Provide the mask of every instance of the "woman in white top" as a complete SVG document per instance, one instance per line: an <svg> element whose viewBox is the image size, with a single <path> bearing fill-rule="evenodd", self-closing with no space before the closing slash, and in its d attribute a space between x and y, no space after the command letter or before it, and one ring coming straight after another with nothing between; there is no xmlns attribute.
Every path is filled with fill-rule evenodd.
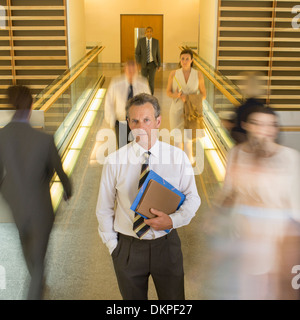
<svg viewBox="0 0 300 320"><path fill-rule="evenodd" d="M184 111L184 103L186 100L186 96L190 94L195 94L202 93L202 99L206 99L206 91L204 82L204 78L201 72L193 68L193 52L188 49L184 49L180 55L180 64L181 68L176 70L172 71L169 76L167 88L167 95L173 99L172 102L169 115L170 119L170 130L177 129L181 130L182 137L183 139L184 119L183 113ZM185 148L191 162L193 162L191 143L191 141L185 141ZM182 143L178 142L177 145L182 148Z"/></svg>
<svg viewBox="0 0 300 320"><path fill-rule="evenodd" d="M278 132L278 117L270 107L258 106L251 109L242 124L247 133L247 141L234 147L229 153L221 203L225 204L225 199L231 199L232 213L230 224L234 225L238 235L232 245L232 250L238 253L239 261L238 267L240 271L235 275L238 282L238 299L277 299L283 297L293 299L297 293L291 286L292 276L292 266L299 263L299 238L300 204L299 200L300 194L300 159L299 154L296 150L277 144L276 140ZM282 250L283 246L293 238L294 244L288 246L288 250Z"/></svg>

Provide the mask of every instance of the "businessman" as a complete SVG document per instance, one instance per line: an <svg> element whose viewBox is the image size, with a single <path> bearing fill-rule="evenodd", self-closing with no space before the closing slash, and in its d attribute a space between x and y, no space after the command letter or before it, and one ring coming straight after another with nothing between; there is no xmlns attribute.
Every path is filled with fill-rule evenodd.
<svg viewBox="0 0 300 320"><path fill-rule="evenodd" d="M28 294L28 300L40 300L43 296L44 274L44 263L48 242L54 219L54 214L51 201L49 183L55 171L56 171L63 185L65 192L65 199L70 198L72 193L71 184L62 167L61 161L52 136L34 129L29 125L32 103L32 96L29 89L24 86L11 86L8 90L8 96L10 103L16 110L11 122L0 131L0 191L10 207L18 230L24 256L31 278Z"/></svg>
<svg viewBox="0 0 300 320"><path fill-rule="evenodd" d="M115 128L116 135L118 147L121 147L125 145L129 142L129 135L130 129L127 123L126 118L125 108L127 101L135 95L142 93L150 93L149 85L146 79L138 74L138 68L136 62L129 59L125 64L124 69L124 75L114 77L111 81L106 94L104 110L105 112L105 121L109 124L111 129Z"/></svg>
<svg viewBox="0 0 300 320"><path fill-rule="evenodd" d="M158 140L157 131L161 123L160 107L158 101L154 96L147 94L140 94L129 100L126 107L127 118L135 140L108 156L102 171L96 214L99 222L99 234L111 254L121 294L124 300L146 300L148 291L148 281L150 274L153 279L159 299L183 300L185 296L184 291L184 282L183 259L180 240L176 229L188 225L198 209L200 202L191 165L185 153L180 149ZM157 217L146 220L134 213L130 208L149 170L153 170L185 195L186 199L180 208L170 215L153 208L151 212ZM166 233L165 229L171 229L171 233Z"/></svg>
<svg viewBox="0 0 300 320"><path fill-rule="evenodd" d="M152 37L153 32L153 28L148 26L145 33L146 37L141 38L138 42L135 52L135 56L137 63L141 65L141 71L142 75L148 79L148 80L152 95L154 94L154 83L156 70L160 71L161 67L161 59L160 54L159 41Z"/></svg>

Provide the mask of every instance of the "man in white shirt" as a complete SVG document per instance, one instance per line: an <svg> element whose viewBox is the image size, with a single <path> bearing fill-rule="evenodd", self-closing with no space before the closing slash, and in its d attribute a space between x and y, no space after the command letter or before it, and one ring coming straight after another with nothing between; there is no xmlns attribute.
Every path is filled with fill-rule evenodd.
<svg viewBox="0 0 300 320"><path fill-rule="evenodd" d="M150 93L149 86L146 79L138 74L138 68L136 62L130 60L126 62L124 69L124 74L116 77L112 79L106 94L104 112L105 110L105 119L106 121L112 129L115 128L118 145L120 147L124 145L129 142L128 135L130 130L128 126L125 121L126 121L125 107L128 100L134 96L140 93Z"/></svg>
<svg viewBox="0 0 300 320"><path fill-rule="evenodd" d="M147 300L148 278L151 273L159 299L184 299L184 282L183 261L180 241L176 229L190 223L200 205L200 198L198 194L191 165L185 153L180 149L159 141L157 135L157 130L161 124L160 107L156 98L148 94L140 94L129 100L126 109L129 124L135 140L108 156L103 167L96 212L99 224L99 233L102 240L106 245L112 257L119 286L123 299ZM145 154L149 154L148 161L149 170L153 170L185 195L186 199L177 211L169 215L154 209L151 210L157 217L151 219L143 220L144 226L147 230L141 235L134 229L135 219L135 213L129 209L137 194L141 175L142 163L145 163ZM165 229L171 229L171 233L165 233Z"/></svg>

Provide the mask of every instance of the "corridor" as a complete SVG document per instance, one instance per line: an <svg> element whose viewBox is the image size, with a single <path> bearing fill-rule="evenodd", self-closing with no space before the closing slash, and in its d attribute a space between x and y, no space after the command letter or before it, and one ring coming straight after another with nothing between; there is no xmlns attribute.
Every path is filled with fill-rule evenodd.
<svg viewBox="0 0 300 320"><path fill-rule="evenodd" d="M78 159L74 172L71 177L74 187L74 195L68 203L62 201L58 209L48 248L46 260L46 271L47 277L45 299L50 300L122 300L118 287L111 258L107 249L100 239L97 228L98 224L95 212L102 167L97 162L95 156L96 135L98 131L106 126L103 117L103 102ZM209 210L211 201L218 185L209 164L205 158L204 171L200 176L196 176L196 182L202 203L196 215L188 226L178 229L182 244L185 274L185 281L186 299L198 300L207 298L209 290L205 284L206 277L205 268L206 246L205 236L202 230L202 221L203 213ZM22 256L18 236L13 223L1 223L0 228L0 264L6 269L6 290L0 290L0 299L26 299L28 276ZM171 99L167 97L166 92L167 79L171 70L176 68L176 64L166 66L156 75L155 91L154 95L159 99L162 111L162 128L168 128L168 116ZM105 79L104 89L108 87L111 77L119 74L123 71L119 64L102 64ZM149 300L157 299L156 292L152 281L150 278L149 289Z"/></svg>

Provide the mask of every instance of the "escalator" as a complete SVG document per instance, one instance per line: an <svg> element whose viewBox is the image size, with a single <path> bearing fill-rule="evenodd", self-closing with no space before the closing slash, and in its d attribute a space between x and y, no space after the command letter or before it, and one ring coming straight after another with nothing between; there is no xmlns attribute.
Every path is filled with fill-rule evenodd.
<svg viewBox="0 0 300 320"><path fill-rule="evenodd" d="M73 66L67 70L36 96L30 121L31 125L36 128L54 136L55 143L61 157L64 169L67 174L71 175L75 165L86 136L91 126L102 101L103 95L101 88L105 80L100 64L98 62L98 57L105 47L95 46ZM54 210L55 212L62 198L63 190L56 173L51 181L51 194ZM8 208L0 196L0 222L11 222L12 218ZM3 119L8 123L15 110L1 110L2 114L2 126L6 125Z"/></svg>
<svg viewBox="0 0 300 320"><path fill-rule="evenodd" d="M47 295L47 299L120 299L119 293L110 257L105 246L99 238L95 209L97 201L102 166L98 164L96 154L99 147L108 141L98 135L99 131L108 127L103 118L105 92L103 80L108 79L122 72L120 66L99 65L96 60L90 63L90 71L82 72L82 80L74 80L72 90L68 89L72 84L62 77L65 87L61 84L53 85L50 93L44 92L35 104L36 111L44 113L45 118L44 131L54 133L55 141L63 160L65 170L72 178L77 191L70 203L61 202L62 188L58 178L54 177L52 183L51 194L56 212L55 228L52 232L48 256L47 267L50 271L49 284L52 290ZM203 230L203 215L210 210L216 192L223 183L228 151L235 145L230 135L230 125L232 114L237 106L244 100L239 89L217 72L195 53L195 67L203 72L207 94L203 107L205 129L204 134L196 142L204 154L203 161L197 169L199 173L195 177L197 187L201 200L201 206L189 225L178 229L182 243L184 259L186 295L191 299L206 299L208 290L205 286L206 275L205 268L205 258L207 244ZM12 223L5 226L0 224L3 248L7 266L21 265L17 249L18 240L12 230ZM156 89L156 94L161 104L164 123L167 127L170 102L166 96L166 79L162 72L155 78L163 84ZM154 283L149 282L149 299L156 299ZM20 289L13 289L11 293L7 292L2 294L7 298L10 294L12 298L19 297ZM21 271L20 281L24 281L25 275ZM166 68L165 75L171 70ZM44 110L47 103L50 107ZM110 84L106 81L105 88Z"/></svg>

